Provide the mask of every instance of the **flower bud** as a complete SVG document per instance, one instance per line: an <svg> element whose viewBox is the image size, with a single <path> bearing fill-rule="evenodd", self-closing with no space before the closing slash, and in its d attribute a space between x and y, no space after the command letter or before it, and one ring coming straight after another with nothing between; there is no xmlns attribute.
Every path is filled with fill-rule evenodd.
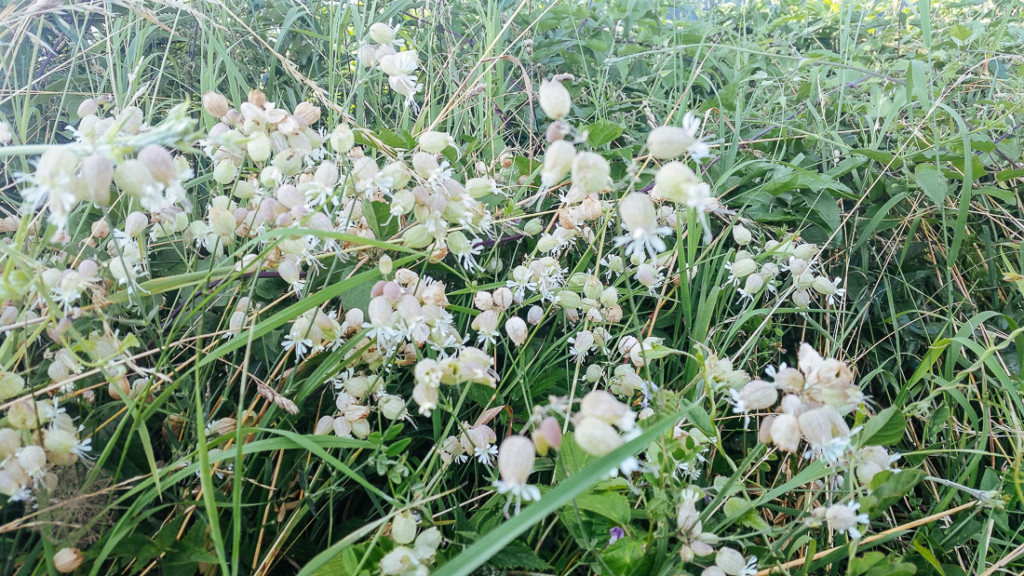
<svg viewBox="0 0 1024 576"><path fill-rule="evenodd" d="M633 232L642 231L652 232L657 226L657 214L654 205L649 196L641 193L631 193L620 201L619 210L620 216L627 229Z"/></svg>
<svg viewBox="0 0 1024 576"><path fill-rule="evenodd" d="M527 315L527 321L529 324L536 325L540 323L543 319L544 311L541 307L534 305L528 310Z"/></svg>
<svg viewBox="0 0 1024 576"><path fill-rule="evenodd" d="M822 407L808 410L800 414L798 418L801 431L807 442L813 446L822 446L828 443L834 437L833 432L833 420L829 411L830 407Z"/></svg>
<svg viewBox="0 0 1024 576"><path fill-rule="evenodd" d="M81 119L94 114L98 111L98 104L96 100L92 98L87 98L80 103L77 109L77 116Z"/></svg>
<svg viewBox="0 0 1024 576"><path fill-rule="evenodd" d="M560 81L554 80L551 81L543 80L539 92L539 102L546 115L553 120L558 120L569 114L571 107L571 98L568 90L564 87Z"/></svg>
<svg viewBox="0 0 1024 576"><path fill-rule="evenodd" d="M537 451L541 456L545 456L550 448L560 449L562 438L561 428L555 418L551 417L545 417L531 436Z"/></svg>
<svg viewBox="0 0 1024 576"><path fill-rule="evenodd" d="M252 161L258 163L263 163L270 157L272 144L270 139L265 132L255 132L246 144L246 149L249 156Z"/></svg>
<svg viewBox="0 0 1024 576"><path fill-rule="evenodd" d="M758 274L752 274L747 277L743 288L743 292L749 295L757 294L763 287L765 282L764 278Z"/></svg>
<svg viewBox="0 0 1024 576"><path fill-rule="evenodd" d="M384 23L378 22L373 24L369 28L369 34L372 40L379 44L387 44L391 42L395 39L395 30L390 26Z"/></svg>
<svg viewBox="0 0 1024 576"><path fill-rule="evenodd" d="M382 558L379 565L382 574L387 576L405 574L414 574L417 566L421 566L420 561L412 550L404 546L397 546Z"/></svg>
<svg viewBox="0 0 1024 576"><path fill-rule="evenodd" d="M837 289L834 283L824 276L818 276L813 279L810 287L818 293L824 295L831 295L836 293Z"/></svg>
<svg viewBox="0 0 1024 576"><path fill-rule="evenodd" d="M24 379L17 374L10 372L0 372L0 402L16 396L24 390Z"/></svg>
<svg viewBox="0 0 1024 576"><path fill-rule="evenodd" d="M63 547L54 555L53 560L54 566L59 573L70 573L75 571L81 564L83 560L83 556L81 552L78 548L68 547Z"/></svg>
<svg viewBox="0 0 1024 576"><path fill-rule="evenodd" d="M584 416L575 425L575 439L580 448L589 454L599 457L603 456L613 451L622 445L623 441L614 427L603 420L597 418Z"/></svg>
<svg viewBox="0 0 1024 576"><path fill-rule="evenodd" d="M817 255L818 249L817 245L809 243L796 246L793 250L793 257L809 262L811 260Z"/></svg>
<svg viewBox="0 0 1024 576"><path fill-rule="evenodd" d="M476 316L471 323L471 327L482 334L492 334L497 328L498 317L496 312L492 309L491 310L487 310Z"/></svg>
<svg viewBox="0 0 1024 576"><path fill-rule="evenodd" d="M506 287L501 287L494 291L492 297L494 306L503 311L510 308L514 302L514 295L510 289Z"/></svg>
<svg viewBox="0 0 1024 576"><path fill-rule="evenodd" d="M731 271L732 276L739 279L745 278L757 271L757 263L749 258L736 261L732 264Z"/></svg>

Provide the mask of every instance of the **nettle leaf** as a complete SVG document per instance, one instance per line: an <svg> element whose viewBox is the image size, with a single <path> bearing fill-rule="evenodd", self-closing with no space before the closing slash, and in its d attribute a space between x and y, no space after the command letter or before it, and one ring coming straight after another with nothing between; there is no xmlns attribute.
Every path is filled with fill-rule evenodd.
<svg viewBox="0 0 1024 576"><path fill-rule="evenodd" d="M948 182L939 169L932 165L928 164L915 166L915 181L917 185L937 206L942 207L944 201L949 192Z"/></svg>
<svg viewBox="0 0 1024 576"><path fill-rule="evenodd" d="M889 407L868 420L861 435L865 445L892 446L899 442L905 431L905 415L896 407Z"/></svg>
<svg viewBox="0 0 1024 576"><path fill-rule="evenodd" d="M623 129L618 125L607 120L599 120L598 122L584 127L587 137L588 143L595 148L599 147L611 142L622 135Z"/></svg>

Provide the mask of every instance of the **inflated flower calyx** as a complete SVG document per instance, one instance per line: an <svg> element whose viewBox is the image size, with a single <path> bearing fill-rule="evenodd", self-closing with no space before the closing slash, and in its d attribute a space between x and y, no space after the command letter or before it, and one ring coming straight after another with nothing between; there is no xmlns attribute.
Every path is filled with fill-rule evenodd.
<svg viewBox="0 0 1024 576"><path fill-rule="evenodd" d="M687 204L693 197L693 188L702 184L701 179L686 165L677 161L673 161L662 166L655 176L655 185L652 191L664 199L679 204Z"/></svg>
<svg viewBox="0 0 1024 576"><path fill-rule="evenodd" d="M570 142L563 140L558 140L550 144L545 153L544 159L544 163L541 174L542 184L543 188L549 188L561 181L569 172L572 167L576 153L575 148Z"/></svg>
<svg viewBox="0 0 1024 576"><path fill-rule="evenodd" d="M510 340L517 346L522 346L526 341L528 334L528 328L526 322L517 316L513 316L506 321L504 328Z"/></svg>
<svg viewBox="0 0 1024 576"><path fill-rule="evenodd" d="M569 92L559 80L543 80L539 92L539 102L546 115L553 120L559 120L569 114L571 107L571 98Z"/></svg>
<svg viewBox="0 0 1024 576"><path fill-rule="evenodd" d="M373 24L369 28L369 35L373 41L379 44L387 44L391 42L395 39L395 30L390 26L384 23L378 22Z"/></svg>
<svg viewBox="0 0 1024 576"><path fill-rule="evenodd" d="M607 189L611 185L610 172L610 166L605 158L593 152L581 152L576 154L571 167L573 184L586 194L598 193Z"/></svg>
<svg viewBox="0 0 1024 576"><path fill-rule="evenodd" d="M498 468L502 482L523 486L527 484L528 477L532 473L536 456L536 451L533 441L522 436L510 436L503 441L498 451Z"/></svg>
<svg viewBox="0 0 1024 576"><path fill-rule="evenodd" d="M732 236L734 241L741 246L745 246L751 242L752 238L752 234L748 229L741 225L737 225L732 228Z"/></svg>
<svg viewBox="0 0 1024 576"><path fill-rule="evenodd" d="M589 454L600 457L612 452L623 444L622 438L612 425L598 418L584 416L575 424L575 439L580 448Z"/></svg>
<svg viewBox="0 0 1024 576"><path fill-rule="evenodd" d="M662 126L654 129L648 136L647 144L651 155L658 159L667 160L678 158L684 155L696 141L694 134L683 128L671 126Z"/></svg>
<svg viewBox="0 0 1024 576"><path fill-rule="evenodd" d="M418 143L421 150L430 153L441 153L447 148L454 145L454 141L450 135L444 132L434 131L426 131L419 135Z"/></svg>

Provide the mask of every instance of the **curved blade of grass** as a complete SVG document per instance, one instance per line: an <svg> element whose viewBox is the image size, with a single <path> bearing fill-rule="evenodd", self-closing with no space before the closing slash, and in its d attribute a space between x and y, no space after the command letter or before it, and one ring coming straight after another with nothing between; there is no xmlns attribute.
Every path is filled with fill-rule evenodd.
<svg viewBox="0 0 1024 576"><path fill-rule="evenodd" d="M522 534L551 514L557 511L602 479L628 457L633 456L671 428L685 415L680 411L656 424L636 438L607 455L593 462L552 490L538 502L527 507L518 515L490 532L450 561L433 572L434 576L457 576L468 575Z"/></svg>

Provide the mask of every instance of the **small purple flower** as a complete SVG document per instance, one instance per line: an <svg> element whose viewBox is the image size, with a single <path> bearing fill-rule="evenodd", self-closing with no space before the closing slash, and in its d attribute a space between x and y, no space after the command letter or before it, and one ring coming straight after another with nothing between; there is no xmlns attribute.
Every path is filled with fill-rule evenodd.
<svg viewBox="0 0 1024 576"><path fill-rule="evenodd" d="M617 527L612 527L609 531L610 536L608 544L609 546L618 540L624 537L625 533L623 529L616 526Z"/></svg>

